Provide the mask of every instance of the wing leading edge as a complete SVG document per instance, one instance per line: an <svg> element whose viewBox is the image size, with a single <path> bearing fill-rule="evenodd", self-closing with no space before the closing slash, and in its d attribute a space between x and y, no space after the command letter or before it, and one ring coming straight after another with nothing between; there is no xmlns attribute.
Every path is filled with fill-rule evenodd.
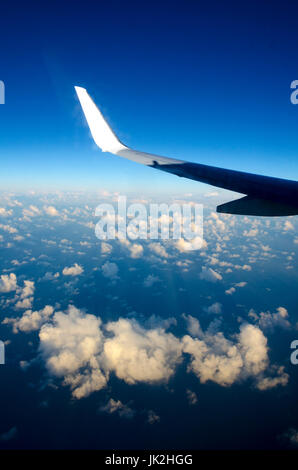
<svg viewBox="0 0 298 470"><path fill-rule="evenodd" d="M178 176L202 182L214 186L244 194L245 197L218 206L217 211L223 213L265 216L285 216L298 214L298 182L294 181L226 169L159 156L131 149L124 145L114 133L85 89L80 87L75 88L93 138L95 142L102 151L111 153L150 167L171 173Z"/></svg>

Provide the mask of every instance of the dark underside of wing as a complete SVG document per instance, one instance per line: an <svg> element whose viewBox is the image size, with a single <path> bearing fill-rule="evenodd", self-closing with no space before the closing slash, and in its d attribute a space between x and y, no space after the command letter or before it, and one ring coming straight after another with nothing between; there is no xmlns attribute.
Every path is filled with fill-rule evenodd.
<svg viewBox="0 0 298 470"><path fill-rule="evenodd" d="M265 176L242 172L199 164L186 162L175 164L164 164L160 165L156 159L150 166L179 176L209 184L215 186L247 195L245 197L223 204L217 207L217 211L223 213L262 216L277 216L298 215L298 182L294 181Z"/></svg>
<svg viewBox="0 0 298 470"><path fill-rule="evenodd" d="M245 196L241 198L217 206L217 212L222 213L243 215L260 216L266 216L270 217L275 216L283 216L298 215L298 208L290 205L285 204L281 204L277 202L273 202L269 200L251 197L252 196Z"/></svg>

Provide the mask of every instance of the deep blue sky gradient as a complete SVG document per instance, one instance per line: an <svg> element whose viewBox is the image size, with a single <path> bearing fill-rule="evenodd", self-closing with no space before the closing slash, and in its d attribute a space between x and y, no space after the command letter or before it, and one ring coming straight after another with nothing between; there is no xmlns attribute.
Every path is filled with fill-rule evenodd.
<svg viewBox="0 0 298 470"><path fill-rule="evenodd" d="M294 1L284 2L205 2L189 1L177 2L119 2L113 1L11 2L1 7L0 32L0 78L6 84L6 104L0 108L1 187L5 189L37 188L110 189L124 191L132 187L143 191L178 190L187 192L206 191L207 187L198 183L182 180L100 152L91 139L73 88L74 84L86 87L123 141L132 147L162 155L224 167L294 179L298 179L298 107L290 103L290 83L298 77L298 8Z"/></svg>

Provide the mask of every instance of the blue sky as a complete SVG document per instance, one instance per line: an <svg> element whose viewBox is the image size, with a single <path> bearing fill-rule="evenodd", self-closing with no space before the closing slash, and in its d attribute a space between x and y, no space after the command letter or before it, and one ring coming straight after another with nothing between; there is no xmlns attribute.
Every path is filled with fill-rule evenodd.
<svg viewBox="0 0 298 470"><path fill-rule="evenodd" d="M0 185L5 189L42 188L100 189L104 187L115 190L126 191L132 188L148 192L178 190L189 192L207 190L202 184L175 178L102 153L92 142L74 91L74 84L86 87L123 141L134 148L167 156L247 171L294 179L298 179L297 142L298 108L290 103L290 83L298 78L297 61L297 12L292 2L258 2L238 5L234 2L172 2L85 2L18 3L17 8L7 5L1 8L5 22L1 26L0 39L2 44L0 78L6 84L6 104L0 107L1 165Z"/></svg>

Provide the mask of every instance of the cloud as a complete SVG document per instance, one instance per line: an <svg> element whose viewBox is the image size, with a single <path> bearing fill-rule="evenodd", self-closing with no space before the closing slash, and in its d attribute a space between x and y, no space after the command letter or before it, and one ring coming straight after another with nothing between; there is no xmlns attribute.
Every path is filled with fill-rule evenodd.
<svg viewBox="0 0 298 470"><path fill-rule="evenodd" d="M0 292L3 293L7 293L13 291L15 291L17 288L17 279L15 274L13 273L12 273L8 275L1 275L0 282Z"/></svg>
<svg viewBox="0 0 298 470"><path fill-rule="evenodd" d="M158 328L146 330L139 325L135 320L130 320L121 318L116 322L110 322L105 326L108 332L113 334L113 338L107 338L104 345L104 351L109 369L114 371L117 377L130 384L134 384L138 382L146 382L150 383L159 382L167 382L174 372L177 365L181 358L181 345L179 340L175 336L170 333L166 333L163 328Z"/></svg>
<svg viewBox="0 0 298 470"><path fill-rule="evenodd" d="M150 243L148 246L149 249L155 254L160 257L167 258L169 257L168 253L166 251L164 246L163 246L159 243Z"/></svg>
<svg viewBox="0 0 298 470"><path fill-rule="evenodd" d="M19 231L15 228L10 226L11 225L6 225L0 224L0 228L1 228L5 231L11 234L16 233Z"/></svg>
<svg viewBox="0 0 298 470"><path fill-rule="evenodd" d="M253 309L251 309L248 315L256 321L260 327L260 328L265 330L268 329L272 330L276 327L280 327L286 329L290 328L291 325L288 319L289 317L288 310L283 307L278 307L275 313L270 313L269 311L265 312L260 312L259 314L255 313Z"/></svg>
<svg viewBox="0 0 298 470"><path fill-rule="evenodd" d="M55 280L60 276L59 272L56 272L55 274L51 272L46 272L43 278L41 279L47 281L51 281Z"/></svg>
<svg viewBox="0 0 298 470"><path fill-rule="evenodd" d="M15 305L15 308L18 309L26 309L24 308L30 309L32 306L33 301L33 297L28 297L18 301L17 302Z"/></svg>
<svg viewBox="0 0 298 470"><path fill-rule="evenodd" d="M228 288L225 292L226 295L231 295L235 293L236 291L236 287L241 288L245 287L247 284L247 282L239 282L234 284L234 288L233 285L229 290Z"/></svg>
<svg viewBox="0 0 298 470"><path fill-rule="evenodd" d="M107 261L102 267L102 272L104 276L113 280L119 279L118 275L118 267L116 263L111 262Z"/></svg>
<svg viewBox="0 0 298 470"><path fill-rule="evenodd" d="M47 305L42 309L38 311L34 311L30 310L25 311L21 318L5 318L2 323L5 324L12 324L13 328L13 332L16 333L19 331L25 332L29 332L39 330L41 326L49 320L55 309L51 306Z"/></svg>
<svg viewBox="0 0 298 470"><path fill-rule="evenodd" d="M186 391L187 399L190 405L195 405L197 403L198 399L196 393L188 389Z"/></svg>
<svg viewBox="0 0 298 470"><path fill-rule="evenodd" d="M129 407L130 406L124 404L119 400L115 400L112 398L110 398L107 404L99 408L100 413L101 412L105 412L111 414L117 413L119 416L127 419L131 419L135 415L135 411Z"/></svg>
<svg viewBox="0 0 298 470"><path fill-rule="evenodd" d="M225 290L225 294L227 295L231 295L236 291L235 287L231 287L230 289Z"/></svg>
<svg viewBox="0 0 298 470"><path fill-rule="evenodd" d="M84 270L83 270L82 266L81 266L76 263L74 263L74 265L70 267L65 267L62 272L64 275L71 276L76 276L82 274Z"/></svg>
<svg viewBox="0 0 298 470"><path fill-rule="evenodd" d="M40 215L40 210L35 206L30 204L29 209L24 208L22 212L25 219L30 219L30 217L34 217L35 216Z"/></svg>
<svg viewBox="0 0 298 470"><path fill-rule="evenodd" d="M143 246L139 244L135 243L129 246L129 248L130 254L132 258L138 258L142 256L143 254Z"/></svg>
<svg viewBox="0 0 298 470"><path fill-rule="evenodd" d="M113 248L111 247L113 246L105 242L102 242L101 245L101 253L104 254L109 254L111 253Z"/></svg>
<svg viewBox="0 0 298 470"><path fill-rule="evenodd" d="M20 299L16 302L15 307L17 309L23 309L25 308L30 309L32 305L33 301L33 296L35 289L35 285L34 281L25 280L24 283L24 287L22 288L18 288L17 291L17 295L19 295L18 299Z"/></svg>
<svg viewBox="0 0 298 470"><path fill-rule="evenodd" d="M255 237L257 236L259 232L258 229L250 229L249 231L245 230L243 233L243 236L248 237Z"/></svg>
<svg viewBox="0 0 298 470"><path fill-rule="evenodd" d="M260 378L257 383L257 387L258 389L263 391L274 388L275 387L279 385L283 386L287 385L289 379L289 375L284 371L284 367L283 366L277 367L279 366L272 366L271 369L272 372L278 374L273 377L268 377Z"/></svg>
<svg viewBox="0 0 298 470"><path fill-rule="evenodd" d="M200 379L201 384L210 380L222 386L229 386L238 381L251 377L255 377L256 381L256 386L261 389L269 388L268 385L270 382L271 387L278 385L285 385L288 379L284 376L281 380L264 378L264 372L269 363L267 342L266 338L260 329L254 325L248 324L241 325L239 334L235 336L234 341L225 338L222 332L211 334L208 330L204 333L201 328L197 319L192 319L191 323L192 327L191 331L194 337L191 337L187 335L183 337L183 351L191 355L191 361L187 369L192 372ZM278 376L282 375L279 369Z"/></svg>
<svg viewBox="0 0 298 470"><path fill-rule="evenodd" d="M178 239L178 241L174 243L174 245L178 251L183 252L181 253L185 252L202 249L207 247L207 243L201 236L197 236L190 240L186 240L183 238Z"/></svg>
<svg viewBox="0 0 298 470"><path fill-rule="evenodd" d="M45 362L48 372L53 375L64 379L64 384L70 386L73 396L78 399L87 396L94 391L99 390L105 387L107 382L107 373L103 371L101 367L102 361L103 335L100 328L101 324L101 320L93 315L87 314L77 309L73 306L69 306L67 313L59 312L55 313L52 324L49 323L42 326L39 334L40 342L40 353Z"/></svg>
<svg viewBox="0 0 298 470"><path fill-rule="evenodd" d="M198 319L190 315L188 315L182 314L183 318L186 320L187 324L187 330L191 336L195 336L199 337L203 335L203 331L202 330Z"/></svg>
<svg viewBox="0 0 298 470"><path fill-rule="evenodd" d="M166 330L172 326L174 325L176 326L177 325L177 321L175 317L173 317L163 318L157 315L153 314L145 321L145 324L146 328L153 329L158 328L162 328Z"/></svg>
<svg viewBox="0 0 298 470"><path fill-rule="evenodd" d="M290 442L292 444L295 446L298 446L298 430L294 428L290 428L284 435Z"/></svg>
<svg viewBox="0 0 298 470"><path fill-rule="evenodd" d="M157 276L151 275L149 275L145 278L144 283L144 287L150 287L155 283L159 281L159 278Z"/></svg>
<svg viewBox="0 0 298 470"><path fill-rule="evenodd" d="M235 283L236 288L237 287L240 287L241 288L246 286L247 284L247 282L238 282L240 283Z"/></svg>
<svg viewBox="0 0 298 470"><path fill-rule="evenodd" d="M99 390L106 386L110 372L114 372L118 378L130 384L141 382L153 383L167 382L174 372L177 364L181 361L181 347L180 340L160 327L145 329L135 321L121 318L117 321L107 323L103 331L100 319L80 311L73 306L69 306L67 313L61 312L56 312L50 322L42 326L39 334L40 340L40 353L50 375L63 378L63 384L70 386L74 398L81 398L87 396L94 391ZM102 331L108 332L105 336Z"/></svg>
<svg viewBox="0 0 298 470"><path fill-rule="evenodd" d="M226 387L252 377L257 388L263 391L280 385L285 386L289 379L283 367L269 364L267 340L259 326L249 324L241 324L239 333L227 338L219 329L221 323L217 320L212 322L204 332L197 318L183 315L187 322L188 333L180 339L165 330L176 322L171 319L160 321L156 316L144 326L134 319L122 318L102 325L101 319L69 305L67 312L54 312L52 307L48 306L41 310L36 312L28 311L19 319L5 319L4 323L11 323L16 331L32 331L40 328L39 336L40 340L39 353L44 362L49 375L62 379L62 385L70 387L73 397L79 399L105 387L111 374L131 385L139 383L155 384L167 383L174 374L178 365L186 358L187 370L194 373L203 384L209 380ZM105 411L125 409L125 405L113 400L106 405ZM187 392L190 401L195 401L195 396Z"/></svg>
<svg viewBox="0 0 298 470"><path fill-rule="evenodd" d="M222 304L218 302L216 302L214 303L208 307L204 309L207 313L214 314L220 314L222 311Z"/></svg>
<svg viewBox="0 0 298 470"><path fill-rule="evenodd" d="M24 237L20 235L17 235L13 237L13 240L17 241L21 241L24 240Z"/></svg>
<svg viewBox="0 0 298 470"><path fill-rule="evenodd" d="M225 225L221 217L217 213L213 212L210 215L211 219L214 219L216 224L216 226L221 232L225 231Z"/></svg>
<svg viewBox="0 0 298 470"><path fill-rule="evenodd" d="M24 282L24 286L21 290L20 299L23 299L33 295L34 293L35 288L34 281L30 281L26 280Z"/></svg>
<svg viewBox="0 0 298 470"><path fill-rule="evenodd" d="M153 410L149 410L148 413L147 422L152 425L153 424L160 422L160 418Z"/></svg>
<svg viewBox="0 0 298 470"><path fill-rule="evenodd" d="M252 269L250 265L244 264L246 265L241 266L239 265L235 265L234 267L235 269L239 269L239 270L241 269L245 271L251 271Z"/></svg>
<svg viewBox="0 0 298 470"><path fill-rule="evenodd" d="M125 239L119 239L119 243L120 242L122 246L126 247L126 248L129 252L130 256L135 259L138 258L140 258L143 254L144 251L143 246L137 243L131 244L129 240Z"/></svg>
<svg viewBox="0 0 298 470"><path fill-rule="evenodd" d="M59 213L55 207L53 206L44 206L44 210L47 215L52 216L58 216L59 214Z"/></svg>
<svg viewBox="0 0 298 470"><path fill-rule="evenodd" d="M285 231L294 230L294 227L292 223L288 220L286 220L284 225L284 229Z"/></svg>
<svg viewBox="0 0 298 470"><path fill-rule="evenodd" d="M245 287L247 284L247 282L237 282L233 285L235 286L230 287L230 289L227 289L225 292L226 295L231 295L235 293L236 291L236 287ZM243 268L244 270L244 267ZM245 268L246 270L246 267Z"/></svg>
<svg viewBox="0 0 298 470"><path fill-rule="evenodd" d="M201 278L199 279L205 280L211 282L216 282L220 280L222 280L222 276L211 268L203 267L201 272L199 276Z"/></svg>
<svg viewBox="0 0 298 470"><path fill-rule="evenodd" d="M7 210L6 208L0 207L0 216L4 217L11 216L12 214L12 210Z"/></svg>

